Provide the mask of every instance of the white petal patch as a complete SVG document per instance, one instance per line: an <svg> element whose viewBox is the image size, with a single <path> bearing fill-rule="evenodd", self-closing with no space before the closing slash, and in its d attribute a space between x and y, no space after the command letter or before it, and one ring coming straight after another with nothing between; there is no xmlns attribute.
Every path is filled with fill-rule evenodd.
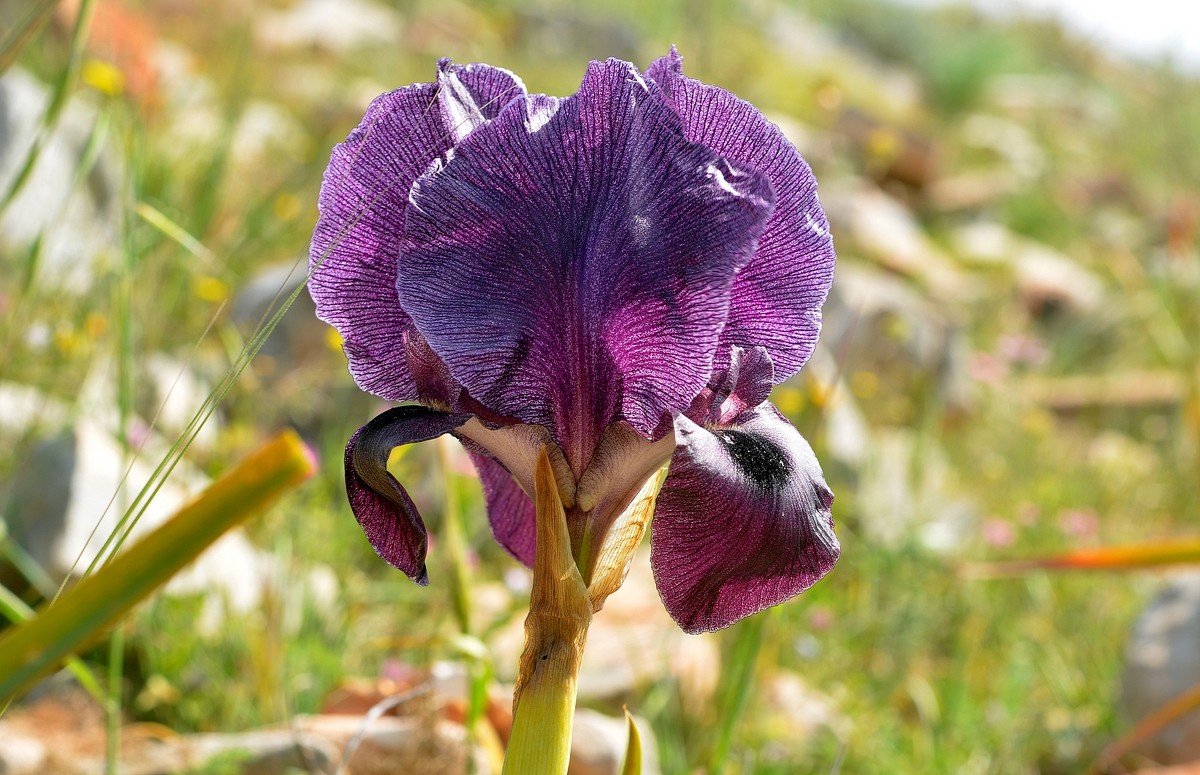
<svg viewBox="0 0 1200 775"><path fill-rule="evenodd" d="M718 185L721 189L734 196L740 197L743 195L728 182L724 173L719 167L714 164L709 164L704 170L705 174Z"/></svg>
<svg viewBox="0 0 1200 775"><path fill-rule="evenodd" d="M560 101L556 98L543 95L534 95L527 99L527 117L525 121L525 128L532 134L537 132L549 122L557 112Z"/></svg>
<svg viewBox="0 0 1200 775"><path fill-rule="evenodd" d="M473 130L484 123L485 119L468 90L453 72L446 70L439 73L439 83L441 90L438 97L454 138L454 144L458 144Z"/></svg>
<svg viewBox="0 0 1200 775"><path fill-rule="evenodd" d="M828 229L824 227L814 219L811 212L805 212L806 226L812 231L822 238L827 236L829 233Z"/></svg>
<svg viewBox="0 0 1200 775"><path fill-rule="evenodd" d="M599 509L606 513L613 507L623 509L652 474L670 460L675 448L675 439L673 431L654 443L643 437L625 423L615 423L606 429L586 470L580 479L576 495L576 502L581 511L589 512Z"/></svg>
<svg viewBox="0 0 1200 775"><path fill-rule="evenodd" d="M563 503L568 507L574 504L576 495L575 481L560 448L551 441L549 432L544 426L522 424L492 429L473 417L455 430L456 434L469 440L487 452L507 469L521 488L532 498L535 466L540 449L545 445L548 449Z"/></svg>

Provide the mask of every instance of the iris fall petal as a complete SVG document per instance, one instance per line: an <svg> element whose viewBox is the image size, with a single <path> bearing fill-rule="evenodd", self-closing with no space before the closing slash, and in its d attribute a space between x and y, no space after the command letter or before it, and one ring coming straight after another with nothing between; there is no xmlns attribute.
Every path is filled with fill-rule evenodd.
<svg viewBox="0 0 1200 775"><path fill-rule="evenodd" d="M450 432L468 420L470 416L444 413L417 406L402 406L384 412L362 427L350 439L345 450L345 473L347 493L352 510L373 548L382 558L420 584L427 584L428 580L425 564L427 537L425 525L407 492L388 471L387 464L391 452L396 446L428 440Z"/></svg>
<svg viewBox="0 0 1200 775"><path fill-rule="evenodd" d="M504 549L529 568L533 566L536 542L535 508L533 502L505 468L493 459L476 452L470 452L471 457L481 480L489 522L493 535Z"/></svg>
<svg viewBox="0 0 1200 775"><path fill-rule="evenodd" d="M833 496L826 485L819 465L807 441L768 403L743 414L727 428L707 429L682 416L675 421L677 447L651 523L651 562L659 592L669 613L685 631L693 633L723 628L740 619L791 598L812 586L833 567L840 553L830 511Z"/></svg>

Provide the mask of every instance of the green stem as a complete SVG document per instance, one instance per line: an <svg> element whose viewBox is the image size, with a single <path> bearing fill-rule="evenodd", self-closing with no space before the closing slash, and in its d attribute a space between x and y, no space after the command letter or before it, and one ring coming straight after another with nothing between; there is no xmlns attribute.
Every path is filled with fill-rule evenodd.
<svg viewBox="0 0 1200 775"><path fill-rule="evenodd" d="M109 644L108 695L106 705L106 730L105 775L118 775L121 732L121 707L123 676L123 664L125 639L123 630L119 625L111 634Z"/></svg>
<svg viewBox="0 0 1200 775"><path fill-rule="evenodd" d="M564 509L547 455L544 450L539 457L535 477L537 543L529 614L525 624L525 648L522 654L514 697L514 718L502 775L565 775L569 763L578 674L592 615L592 608L587 589L572 556Z"/></svg>

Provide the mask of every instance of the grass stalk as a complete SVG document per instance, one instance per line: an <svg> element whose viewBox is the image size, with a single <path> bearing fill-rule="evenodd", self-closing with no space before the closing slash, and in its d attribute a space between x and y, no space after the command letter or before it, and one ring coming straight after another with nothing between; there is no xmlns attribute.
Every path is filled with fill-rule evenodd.
<svg viewBox="0 0 1200 775"><path fill-rule="evenodd" d="M734 629L734 640L723 681L718 707L722 710L716 733L716 738L711 757L708 771L717 775L723 772L732 744L733 732L744 711L753 682L755 668L762 645L767 614L758 614L742 621Z"/></svg>

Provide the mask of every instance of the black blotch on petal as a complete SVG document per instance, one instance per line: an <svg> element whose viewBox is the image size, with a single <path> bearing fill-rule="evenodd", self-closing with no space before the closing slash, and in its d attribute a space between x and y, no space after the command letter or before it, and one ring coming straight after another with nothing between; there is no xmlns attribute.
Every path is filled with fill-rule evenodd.
<svg viewBox="0 0 1200 775"><path fill-rule="evenodd" d="M731 430L723 430L716 433L726 447L737 466L755 485L764 489L777 489L785 484L790 474L787 459L775 445L764 438L741 431Z"/></svg>

